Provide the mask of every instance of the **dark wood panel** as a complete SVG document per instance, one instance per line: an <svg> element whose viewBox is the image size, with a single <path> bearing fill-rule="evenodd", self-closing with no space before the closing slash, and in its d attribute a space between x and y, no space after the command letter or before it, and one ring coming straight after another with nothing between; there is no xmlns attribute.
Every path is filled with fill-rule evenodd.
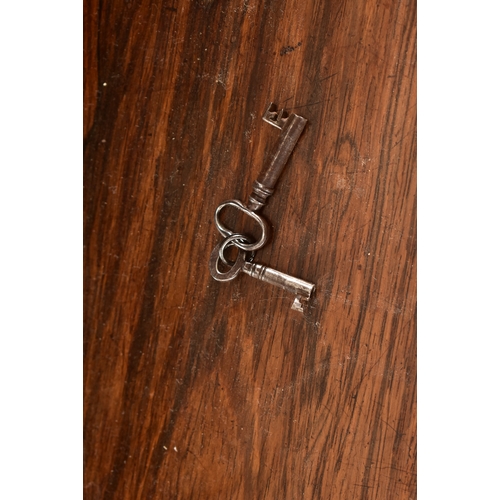
<svg viewBox="0 0 500 500"><path fill-rule="evenodd" d="M85 324L84 354L85 490L86 499L206 499L303 498L416 499L416 6L413 1L341 1L149 1L87 0L85 6L85 148L84 152ZM258 261L318 284L316 296L304 314L290 309L293 296L243 275L227 284L213 281L206 266L212 249L220 239L212 219L217 204L230 198L247 199L254 181L279 132L260 120L267 103L272 100L310 120L264 213L273 225L273 241L258 253Z"/></svg>

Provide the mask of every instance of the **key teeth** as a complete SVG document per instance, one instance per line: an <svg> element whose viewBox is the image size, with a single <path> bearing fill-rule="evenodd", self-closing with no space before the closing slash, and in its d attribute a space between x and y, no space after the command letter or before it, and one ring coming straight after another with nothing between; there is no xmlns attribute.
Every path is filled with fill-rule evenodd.
<svg viewBox="0 0 500 500"><path fill-rule="evenodd" d="M294 301L292 304L291 309L297 311L301 313L304 313L303 305L299 296L295 297Z"/></svg>
<svg viewBox="0 0 500 500"><path fill-rule="evenodd" d="M284 125L289 115L288 114L285 110L286 109L281 109L278 115L277 121L279 122L277 123L281 123Z"/></svg>
<svg viewBox="0 0 500 500"><path fill-rule="evenodd" d="M289 115L284 109L278 111L278 107L275 103L271 102L268 106L262 118L266 122L280 129L283 128Z"/></svg>

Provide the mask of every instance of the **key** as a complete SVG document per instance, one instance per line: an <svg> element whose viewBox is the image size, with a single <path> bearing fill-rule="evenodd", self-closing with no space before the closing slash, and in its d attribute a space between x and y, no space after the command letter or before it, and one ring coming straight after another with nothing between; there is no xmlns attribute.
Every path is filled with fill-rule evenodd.
<svg viewBox="0 0 500 500"><path fill-rule="evenodd" d="M250 276L279 287L296 295L292 305L292 309L302 312L304 304L302 300L308 302L315 288L315 285L304 280L291 276L262 264L257 263L245 262L242 268L243 272Z"/></svg>
<svg viewBox="0 0 500 500"><path fill-rule="evenodd" d="M230 200L220 204L215 213L215 224L220 233L226 238L235 233L221 223L219 216L220 212L227 206L231 206L240 210L254 219L260 225L262 232L261 238L256 242L245 242L235 240L234 244L240 249L248 251L254 251L263 247L269 238L270 230L267 221L258 213L266 203L268 198L274 193L274 189L279 178L282 173L287 162L307 123L306 119L293 113L289 115L283 110L277 112L277 107L274 103L270 103L263 116L263 120L281 130L280 137L276 148L268 163L264 167L256 181L254 181L252 194L250 195L246 207L240 200Z"/></svg>
<svg viewBox="0 0 500 500"><path fill-rule="evenodd" d="M218 281L229 281L235 278L241 271L252 277L273 285L277 286L292 293L296 296L291 308L303 313L303 307L310 298L315 289L314 284L298 278L291 276L262 264L252 262L247 260L247 252L238 248L238 254L235 262L229 262L224 255L224 251L230 246L236 246L236 241L244 241L248 239L242 234L234 234L216 246L212 252L209 263L209 267L212 277ZM220 261L232 267L226 272L219 271L219 265Z"/></svg>
<svg viewBox="0 0 500 500"><path fill-rule="evenodd" d="M275 186L292 152L302 133L307 122L305 118L295 114L288 115L283 109L278 113L277 107L274 103L270 103L263 117L264 121L282 130L277 147L274 153L271 157L269 164L265 166L258 178L253 184L253 191L249 198L247 205L250 210L257 212L266 204L267 198L273 194Z"/></svg>

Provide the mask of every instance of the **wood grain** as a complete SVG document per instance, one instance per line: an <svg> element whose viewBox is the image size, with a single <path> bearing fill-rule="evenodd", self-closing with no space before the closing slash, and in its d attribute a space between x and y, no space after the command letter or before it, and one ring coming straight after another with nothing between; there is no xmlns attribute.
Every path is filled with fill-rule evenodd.
<svg viewBox="0 0 500 500"><path fill-rule="evenodd" d="M416 499L416 6L414 1L226 0L169 1L85 0L84 295L84 401L85 499ZM290 309L293 296L243 275L228 284L213 281L206 267L211 250L220 239L212 219L217 205L233 197L244 201L279 133L259 118L270 100L310 120L264 213L273 225L273 241L258 253L258 261L318 284L315 299L303 315Z"/></svg>

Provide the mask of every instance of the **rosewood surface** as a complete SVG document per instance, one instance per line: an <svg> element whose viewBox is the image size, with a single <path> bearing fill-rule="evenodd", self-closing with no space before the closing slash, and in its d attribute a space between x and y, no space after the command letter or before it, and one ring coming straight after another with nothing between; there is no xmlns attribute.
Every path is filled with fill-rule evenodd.
<svg viewBox="0 0 500 500"><path fill-rule="evenodd" d="M85 498L89 500L186 499L311 499L408 500L416 498L416 6L414 1L210 0L85 0L84 163L84 369ZM269 101L305 116L309 122L264 212L274 228L272 240L258 255L258 261L317 284L316 296L304 314L291 310L292 295L244 275L229 283L218 283L209 276L208 259L219 238L212 217L220 202L233 198L245 201L279 133L260 119Z"/></svg>

